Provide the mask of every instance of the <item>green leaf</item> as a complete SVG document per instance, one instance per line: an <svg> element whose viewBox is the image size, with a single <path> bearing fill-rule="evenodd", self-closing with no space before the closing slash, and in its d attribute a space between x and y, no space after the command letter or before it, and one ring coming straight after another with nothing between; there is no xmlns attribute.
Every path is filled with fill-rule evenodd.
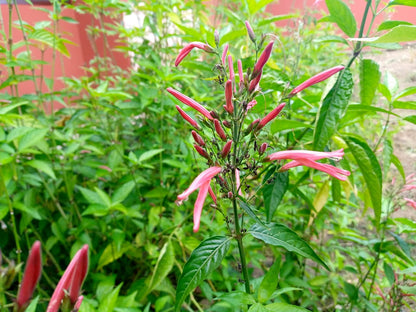
<svg viewBox="0 0 416 312"><path fill-rule="evenodd" d="M273 303L266 306L266 309L271 312L310 312L310 311L304 308L296 306L281 302L276 302L278 303Z"/></svg>
<svg viewBox="0 0 416 312"><path fill-rule="evenodd" d="M344 282L344 290L345 292L348 296L351 301L354 302L357 300L358 296L358 290L354 285L349 283L345 281Z"/></svg>
<svg viewBox="0 0 416 312"><path fill-rule="evenodd" d="M311 125L309 124L293 120L285 119L281 119L274 121L271 125L271 134L275 134L284 130L292 129L290 130L296 129L307 128L311 128Z"/></svg>
<svg viewBox="0 0 416 312"><path fill-rule="evenodd" d="M112 196L111 202L114 204L116 203L120 203L126 199L127 197L131 192L134 189L135 185L134 181L129 181L116 190Z"/></svg>
<svg viewBox="0 0 416 312"><path fill-rule="evenodd" d="M157 261L151 278L149 283L148 292L150 292L159 285L172 269L175 260L175 256L173 247L170 240L165 243L161 250Z"/></svg>
<svg viewBox="0 0 416 312"><path fill-rule="evenodd" d="M382 173L381 168L376 156L368 145L364 142L352 137L350 137L345 139L346 142L358 165L363 176L370 195L371 201L373 208L375 216L376 222L376 226L379 227L381 214L382 190Z"/></svg>
<svg viewBox="0 0 416 312"><path fill-rule="evenodd" d="M406 255L407 256L411 259L412 259L411 251L409 245L398 235L392 232L389 233L394 237L394 238L402 250Z"/></svg>
<svg viewBox="0 0 416 312"><path fill-rule="evenodd" d="M130 243L124 242L120 248L117 248L116 244L113 242L109 244L108 244L99 258L97 270L99 270L106 265L111 263L120 258L123 254L129 250L132 245Z"/></svg>
<svg viewBox="0 0 416 312"><path fill-rule="evenodd" d="M390 286L392 286L394 284L395 280L394 272L392 268L388 263L384 261L383 265L384 271L386 277L389 282Z"/></svg>
<svg viewBox="0 0 416 312"><path fill-rule="evenodd" d="M394 109L405 109L416 110L416 101L397 101L397 100L392 103Z"/></svg>
<svg viewBox="0 0 416 312"><path fill-rule="evenodd" d="M22 137L19 142L18 151L21 152L28 148L33 146L35 145L44 138L48 131L48 129L32 129L24 135Z"/></svg>
<svg viewBox="0 0 416 312"><path fill-rule="evenodd" d="M326 96L319 110L314 132L314 150L322 150L330 139L333 134L337 129L338 124L345 112L352 93L353 83L351 72L347 69L341 73L336 83Z"/></svg>
<svg viewBox="0 0 416 312"><path fill-rule="evenodd" d="M254 0L249 0L248 2L248 6L250 14L252 15L254 14L266 6L270 3L274 1L275 0L262 0L258 1Z"/></svg>
<svg viewBox="0 0 416 312"><path fill-rule="evenodd" d="M281 258L277 259L276 260L265 275L258 289L258 300L260 303L264 303L268 301L270 299L277 287L279 279L279 272L280 270Z"/></svg>
<svg viewBox="0 0 416 312"><path fill-rule="evenodd" d="M113 312L116 306L117 301L120 289L121 289L122 284L120 284L110 293L103 297L105 298L100 302L100 304L97 310L97 311L104 312Z"/></svg>
<svg viewBox="0 0 416 312"><path fill-rule="evenodd" d="M414 124L416 124L416 115L410 115L412 116L407 116L404 118L402 119L404 120Z"/></svg>
<svg viewBox="0 0 416 312"><path fill-rule="evenodd" d="M270 222L283 197L288 188L289 184L289 175L288 171L285 172L275 173L272 178L272 182L269 184L265 184L263 188L263 195L266 214L267 221ZM269 178L266 179L269 180Z"/></svg>
<svg viewBox="0 0 416 312"><path fill-rule="evenodd" d="M203 241L192 253L184 268L177 285L175 311L179 311L182 304L191 291L196 287L214 270L220 265L223 258L227 252L230 246L231 237L219 236L214 236Z"/></svg>
<svg viewBox="0 0 416 312"><path fill-rule="evenodd" d="M255 224L251 227L249 231L254 237L263 241L268 244L276 246L282 247L291 252L293 252L303 257L311 259L325 267L328 271L329 269L327 266L319 257L307 243L302 239L293 231L284 225L280 224L271 223L266 226L259 224Z"/></svg>
<svg viewBox="0 0 416 312"><path fill-rule="evenodd" d="M88 203L93 204L99 204L103 206L107 206L107 203L95 192L91 190L78 186L78 188L81 192L84 197L87 201Z"/></svg>
<svg viewBox="0 0 416 312"><path fill-rule="evenodd" d="M55 180L56 178L56 177L51 164L49 162L38 160L32 160L26 163L26 164L42 172L43 172Z"/></svg>
<svg viewBox="0 0 416 312"><path fill-rule="evenodd" d="M333 35L328 35L326 36L320 37L316 39L312 40L315 42L320 43L341 43L347 45L348 45L348 41L344 38L339 36Z"/></svg>
<svg viewBox="0 0 416 312"><path fill-rule="evenodd" d="M393 152L393 147L391 141L387 139L386 138L383 142L383 172L384 176L387 176L389 170L391 165Z"/></svg>
<svg viewBox="0 0 416 312"><path fill-rule="evenodd" d="M406 177L404 169L400 161L397 156L393 154L391 158L391 160L394 165L399 172L403 180L404 182L406 178Z"/></svg>
<svg viewBox="0 0 416 312"><path fill-rule="evenodd" d="M253 304L249 309L248 312L268 312L269 310L265 308L262 304L258 303Z"/></svg>
<svg viewBox="0 0 416 312"><path fill-rule="evenodd" d="M38 305L39 296L36 297L31 301L29 305L25 310L25 312L34 312L36 311L37 303Z"/></svg>
<svg viewBox="0 0 416 312"><path fill-rule="evenodd" d="M349 8L343 1L339 0L326 0L326 4L332 21L336 23L343 32L350 37L354 37L357 29L356 22L354 16Z"/></svg>
<svg viewBox="0 0 416 312"><path fill-rule="evenodd" d="M360 63L360 92L361 104L367 105L371 105L375 96L375 93L378 87L379 81L380 83L381 73L379 69L379 65L374 61L370 59L363 59Z"/></svg>
<svg viewBox="0 0 416 312"><path fill-rule="evenodd" d="M409 6L414 7L416 7L416 1L414 0L393 0L388 3L388 6L401 5Z"/></svg>
<svg viewBox="0 0 416 312"><path fill-rule="evenodd" d="M397 26L402 25L412 25L412 23L405 21L392 21L388 20L381 23L378 28L377 31L389 30Z"/></svg>
<svg viewBox="0 0 416 312"><path fill-rule="evenodd" d="M373 43L393 43L404 42L415 41L416 39L416 26L414 25L400 25L393 28L387 33L377 38L375 39L377 40L372 40Z"/></svg>
<svg viewBox="0 0 416 312"><path fill-rule="evenodd" d="M36 30L29 34L28 39L37 41L45 44L55 49L64 55L68 57L70 56L68 51L65 45L64 46L64 42L70 42L60 38L52 33L44 29L38 29L40 30Z"/></svg>
<svg viewBox="0 0 416 312"><path fill-rule="evenodd" d="M250 205L240 198L238 198L238 203L241 208L255 221L258 223L264 224L263 223L260 219L259 219Z"/></svg>
<svg viewBox="0 0 416 312"><path fill-rule="evenodd" d="M287 14L285 15L278 15L268 18L261 19L258 24L258 26L261 26L272 23L282 20L294 18L296 18L300 16L297 14Z"/></svg>
<svg viewBox="0 0 416 312"><path fill-rule="evenodd" d="M398 94L394 97L394 100L396 100L400 98L415 94L416 92L416 86L411 86L413 87L409 87L405 89Z"/></svg>
<svg viewBox="0 0 416 312"><path fill-rule="evenodd" d="M139 163L143 162L147 160L164 151L164 149L154 149L145 152L141 155L140 156L138 160Z"/></svg>
<svg viewBox="0 0 416 312"><path fill-rule="evenodd" d="M352 104L348 106L348 112L353 111L362 111L363 113L366 112L379 112L393 115L400 118L401 117L397 114L393 113L389 111L378 107L366 105L356 104Z"/></svg>

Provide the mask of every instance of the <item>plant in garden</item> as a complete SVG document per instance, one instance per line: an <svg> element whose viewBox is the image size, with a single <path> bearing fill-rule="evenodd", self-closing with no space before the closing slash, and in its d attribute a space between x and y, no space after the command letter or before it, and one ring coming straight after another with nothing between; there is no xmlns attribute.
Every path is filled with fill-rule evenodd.
<svg viewBox="0 0 416 312"><path fill-rule="evenodd" d="M198 195L194 205L194 233L199 230L204 202L209 192L213 200L215 209L224 216L229 236L213 236L203 241L192 253L184 267L176 291L176 310L179 310L182 304L191 291L197 286L219 265L229 249L233 240L237 242L245 292L249 295L253 293L249 274L243 237L250 235L268 244L282 247L303 257L308 257L328 269L326 264L301 237L284 224L271 222L275 206L269 211L262 210L266 217L259 217L257 209L252 206L263 184L256 185L256 180L265 175L263 183L267 184L272 177L279 179L288 179L286 171L294 167L304 166L324 172L339 180L346 180L350 172L329 164L319 162L324 159L341 160L344 154L342 149L331 152L325 152L305 150L285 150L269 153L268 143L262 141L262 132L267 131L267 125L277 118L284 109L286 100L310 86L322 81L343 70L344 66L338 66L323 72L307 80L291 91L280 94L280 100L268 114L253 121L250 117L251 109L256 103L256 98L261 92L260 82L266 64L272 54L274 41L269 42L262 51L263 45L267 37L262 35L258 42L250 24L245 22L249 36L254 45L256 55L260 53L253 66L243 69L241 60L237 61L238 79L234 73L234 64L232 56L227 54L229 46L225 45L221 53L219 34L215 34L216 48L199 42L190 43L181 50L175 62L176 67L195 47L217 55L219 61L215 66L219 71L218 81L224 89L224 105L210 105L206 107L173 88L166 90L182 103L192 108L199 121L184 112L180 107L176 107L183 118L193 127L192 134L195 141L194 149L204 158L209 168L200 173L185 191L177 196L177 203L181 203L189 197L191 193L199 189Z"/></svg>

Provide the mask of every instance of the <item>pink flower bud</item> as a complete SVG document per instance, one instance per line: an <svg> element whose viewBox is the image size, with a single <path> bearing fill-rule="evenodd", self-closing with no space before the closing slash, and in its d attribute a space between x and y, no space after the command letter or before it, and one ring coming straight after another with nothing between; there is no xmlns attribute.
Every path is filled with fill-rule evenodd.
<svg viewBox="0 0 416 312"><path fill-rule="evenodd" d="M336 66L332 68L331 68L312 77L307 80L298 86L296 87L290 92L289 97L291 97L300 92L308 87L325 80L332 76L333 75L344 69L344 66Z"/></svg>
<svg viewBox="0 0 416 312"><path fill-rule="evenodd" d="M41 275L42 269L41 242L37 241L32 245L31 251L30 250L22 281L21 286L18 293L17 300L17 305L19 310L26 308L29 303Z"/></svg>
<svg viewBox="0 0 416 312"><path fill-rule="evenodd" d="M203 157L209 160L210 158L208 154L205 150L206 149L204 149L198 145L194 145L195 150Z"/></svg>
<svg viewBox="0 0 416 312"><path fill-rule="evenodd" d="M185 120L189 123L194 127L199 130L200 128L197 122L194 120L187 114L177 105L175 106L178 111L183 118Z"/></svg>
<svg viewBox="0 0 416 312"><path fill-rule="evenodd" d="M224 146L222 150L221 155L222 158L226 158L228 155L231 149L231 148L233 141L231 140L229 140Z"/></svg>
<svg viewBox="0 0 416 312"><path fill-rule="evenodd" d="M256 37L254 32L249 22L247 21L245 21L245 23L249 37L254 44L256 41Z"/></svg>
<svg viewBox="0 0 416 312"><path fill-rule="evenodd" d="M207 118L211 120L213 119L210 114L210 112L201 105L194 100L173 89L174 88L167 88L167 91L170 93L180 101L185 104L191 107L199 112Z"/></svg>
<svg viewBox="0 0 416 312"><path fill-rule="evenodd" d="M239 83L240 87L242 86L244 82L244 78L243 73L242 64L241 60L238 60L237 63L238 67Z"/></svg>
<svg viewBox="0 0 416 312"><path fill-rule="evenodd" d="M226 62L226 57L228 52L229 46L228 44L225 44L224 49L223 51L221 61L222 59L222 64L225 68Z"/></svg>
<svg viewBox="0 0 416 312"><path fill-rule="evenodd" d="M230 80L228 80L225 85L225 94L226 104L224 107L227 112L231 114L232 114L234 109L233 102L233 98L232 81Z"/></svg>
<svg viewBox="0 0 416 312"><path fill-rule="evenodd" d="M220 39L218 30L215 30L214 35L215 43L217 48L219 47Z"/></svg>
<svg viewBox="0 0 416 312"><path fill-rule="evenodd" d="M213 119L218 119L219 117L218 113L214 111L211 111L210 114Z"/></svg>
<svg viewBox="0 0 416 312"><path fill-rule="evenodd" d="M257 75L261 74L262 70L264 66L268 60L271 54L274 42L273 41L269 43L263 51L254 67L252 75L252 79L256 77L257 77Z"/></svg>
<svg viewBox="0 0 416 312"><path fill-rule="evenodd" d="M83 296L79 296L76 302L74 307L74 311L77 312L79 310L82 303L84 297Z"/></svg>
<svg viewBox="0 0 416 312"><path fill-rule="evenodd" d="M191 42L182 49L177 57L175 61L175 66L177 67L186 56L195 48L201 49L205 51L206 52L211 53L215 52L215 49L214 49L208 45L200 42Z"/></svg>
<svg viewBox="0 0 416 312"><path fill-rule="evenodd" d="M221 139L221 140L226 141L227 138L225 132L220 123L218 119L214 119L214 123L215 129L217 133Z"/></svg>
<svg viewBox="0 0 416 312"><path fill-rule="evenodd" d="M258 130L262 129L265 125L274 119L282 110L286 104L287 103L283 103L279 105L274 109L260 121L258 126L257 128Z"/></svg>
<svg viewBox="0 0 416 312"><path fill-rule="evenodd" d="M215 204L217 204L217 198L211 187L212 186L209 186L208 191Z"/></svg>
<svg viewBox="0 0 416 312"><path fill-rule="evenodd" d="M231 80L232 84L235 84L235 76L233 66L233 60L231 55L229 55L228 58L229 75L229 80Z"/></svg>
<svg viewBox="0 0 416 312"><path fill-rule="evenodd" d="M200 146L205 146L205 143L203 139L196 131L192 130L191 133L196 143Z"/></svg>
<svg viewBox="0 0 416 312"><path fill-rule="evenodd" d="M226 120L224 120L223 123L224 126L228 128L231 128L232 127L231 123Z"/></svg>
<svg viewBox="0 0 416 312"><path fill-rule="evenodd" d="M266 143L262 143L259 149L259 154L262 155L264 154L268 146L268 144Z"/></svg>
<svg viewBox="0 0 416 312"><path fill-rule="evenodd" d="M261 78L262 74L262 72L260 72L254 79L250 81L249 88L249 92L251 93L257 90L258 88L259 82Z"/></svg>
<svg viewBox="0 0 416 312"><path fill-rule="evenodd" d="M255 100L250 101L247 105L247 111L252 108L257 104L257 101Z"/></svg>
<svg viewBox="0 0 416 312"><path fill-rule="evenodd" d="M244 132L245 135L247 135L253 131L253 129L256 129L260 121L260 119L257 119L253 121L247 128Z"/></svg>

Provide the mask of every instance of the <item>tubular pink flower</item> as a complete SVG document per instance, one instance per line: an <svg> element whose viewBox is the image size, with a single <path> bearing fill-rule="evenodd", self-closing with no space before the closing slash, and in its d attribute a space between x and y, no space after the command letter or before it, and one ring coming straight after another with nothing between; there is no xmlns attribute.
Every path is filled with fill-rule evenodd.
<svg viewBox="0 0 416 312"><path fill-rule="evenodd" d="M205 149L204 149L198 145L194 145L195 150L203 157L209 160L210 158L209 154L207 153Z"/></svg>
<svg viewBox="0 0 416 312"><path fill-rule="evenodd" d="M226 57L228 52L229 46L228 44L225 44L224 49L223 51L221 61L222 59L222 64L225 68L226 62Z"/></svg>
<svg viewBox="0 0 416 312"><path fill-rule="evenodd" d="M262 75L262 72L260 72L254 79L250 81L249 88L249 92L251 93L257 90L258 90L258 86Z"/></svg>
<svg viewBox="0 0 416 312"><path fill-rule="evenodd" d="M199 188L205 183L209 182L214 176L221 172L221 167L215 166L207 169L198 175L191 184L184 192L177 196L177 200L179 203L187 199L191 193L198 189Z"/></svg>
<svg viewBox="0 0 416 312"><path fill-rule="evenodd" d="M220 123L218 119L214 119L214 123L215 129L217 133L221 139L221 140L226 141L227 137L226 138L226 134Z"/></svg>
<svg viewBox="0 0 416 312"><path fill-rule="evenodd" d="M19 290L17 298L17 305L19 310L25 309L29 303L41 275L42 269L41 242L36 241L32 246L28 257L20 289Z"/></svg>
<svg viewBox="0 0 416 312"><path fill-rule="evenodd" d="M413 208L416 209L416 201L413 200L408 198L404 198L405 201L406 199L406 203L408 206Z"/></svg>
<svg viewBox="0 0 416 312"><path fill-rule="evenodd" d="M245 23L249 37L254 44L256 41L256 37L254 32L249 22L247 21L245 21Z"/></svg>
<svg viewBox="0 0 416 312"><path fill-rule="evenodd" d="M241 60L238 60L237 63L238 67L239 83L240 87L244 82L244 77L243 73L242 64Z"/></svg>
<svg viewBox="0 0 416 312"><path fill-rule="evenodd" d="M253 72L251 77L253 78L257 77L257 75L261 74L262 70L264 66L268 60L271 54L274 42L273 41L269 43L263 51L254 67Z"/></svg>
<svg viewBox="0 0 416 312"><path fill-rule="evenodd" d="M222 150L221 155L222 158L226 158L228 155L231 149L231 148L233 141L231 140L229 140L224 146Z"/></svg>
<svg viewBox="0 0 416 312"><path fill-rule="evenodd" d="M52 296L48 306L46 312L57 312L65 295L65 291L69 291L71 294L71 288L74 287L79 289L77 285L72 285L74 282L82 284L83 277L81 281L81 273L86 275L87 269L85 269L85 259L86 257L88 262L88 245L84 245L75 255L68 266L58 284ZM75 279L73 277L74 274L79 274L79 277ZM86 268L88 268L88 264L87 262ZM81 268L77 268L80 264Z"/></svg>
<svg viewBox="0 0 416 312"><path fill-rule="evenodd" d="M242 196L242 192L240 182L240 173L238 169L235 169L236 186L239 195Z"/></svg>
<svg viewBox="0 0 416 312"><path fill-rule="evenodd" d="M227 112L231 114L232 114L234 109L233 102L232 97L233 99L232 81L230 80L228 80L225 85L225 94L226 104L224 107Z"/></svg>
<svg viewBox="0 0 416 312"><path fill-rule="evenodd" d="M201 42L191 42L182 49L177 57L175 61L175 66L177 67L186 56L195 48L201 49L209 53L213 53L215 50L211 47L208 45Z"/></svg>
<svg viewBox="0 0 416 312"><path fill-rule="evenodd" d="M298 159L292 161L285 165L279 170L281 171L285 171L291 168L299 166L305 166L319 170L328 174L339 180L345 181L350 174L350 172L333 166L332 165L319 163L309 159Z"/></svg>
<svg viewBox="0 0 416 312"><path fill-rule="evenodd" d="M191 107L199 112L207 118L211 120L213 120L212 115L211 117L210 112L201 105L194 100L179 92L170 87L166 90L170 93L180 101L185 104Z"/></svg>
<svg viewBox="0 0 416 312"><path fill-rule="evenodd" d="M197 144L203 147L204 145L205 147L205 141L203 139L196 131L192 130L191 133L194 139Z"/></svg>
<svg viewBox="0 0 416 312"><path fill-rule="evenodd" d="M265 158L269 160L278 160L289 159L293 160L304 159L308 159L313 161L328 158L332 158L341 159L344 155L343 149L330 152L320 152L305 150L293 150L281 151L271 154Z"/></svg>
<svg viewBox="0 0 416 312"><path fill-rule="evenodd" d="M194 225L193 230L194 232L198 232L200 224L200 220L202 212L203 205L207 195L210 186L210 182L208 180L208 182L202 185L199 191L194 207L194 213L193 217Z"/></svg>
<svg viewBox="0 0 416 312"><path fill-rule="evenodd" d="M279 105L263 118L259 123L257 127L257 129L262 129L264 126L275 118L277 117L277 116L282 110L285 107L286 103L283 103Z"/></svg>
<svg viewBox="0 0 416 312"><path fill-rule="evenodd" d="M344 69L344 66L339 65L341 66L336 66L318 74L310 78L298 86L296 87L290 92L289 97L293 96L308 87L315 84L325 80L332 76L333 75Z"/></svg>
<svg viewBox="0 0 416 312"><path fill-rule="evenodd" d="M189 123L195 128L199 130L200 128L197 122L194 120L184 111L177 105L175 106L178 111L184 120L185 120Z"/></svg>

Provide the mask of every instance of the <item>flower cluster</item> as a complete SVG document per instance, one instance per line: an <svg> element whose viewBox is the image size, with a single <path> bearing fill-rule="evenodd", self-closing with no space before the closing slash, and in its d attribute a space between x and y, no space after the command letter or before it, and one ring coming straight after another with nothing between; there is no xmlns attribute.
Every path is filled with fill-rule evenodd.
<svg viewBox="0 0 416 312"><path fill-rule="evenodd" d="M216 203L217 199L211 186L211 180L215 179L222 197L235 198L242 195L242 191L248 188L245 184L248 177L257 175L264 162L290 160L287 164L281 166L279 170L284 171L297 166L306 166L326 173L340 180L346 180L349 172L331 165L316 161L327 158L340 159L344 154L343 150L331 152L318 152L303 150L280 151L267 155L268 143L257 144L261 130L278 116L284 110L286 103L278 103L270 113L249 123L246 119L248 111L257 103L255 98L261 90L259 85L265 66L272 54L274 42L269 42L262 51L252 68L248 68L244 72L241 60L237 61L238 77L234 73L234 64L232 56L228 52L230 47L226 43L221 51L219 44L219 36L217 31L215 35L216 48L200 42L193 42L185 46L180 52L175 62L177 67L191 51L196 48L215 54L218 58L218 63L216 67L220 69L221 76L219 81L224 81L224 104L221 111L209 110L203 105L172 88L166 90L182 103L193 109L197 115L198 121L187 113L178 105L176 107L181 117L193 127L192 136L195 142L194 148L199 155L206 159L209 168L202 172L182 194L177 196L177 204L187 199L193 191L200 189L194 207L194 232L198 231L200 222L202 207L208 192ZM282 98L288 100L306 88L324 80L344 69L344 66L336 66L312 77L293 89ZM245 22L249 37L254 43L259 53L266 37L264 35L258 40L249 22ZM243 173L240 184L240 170Z"/></svg>

